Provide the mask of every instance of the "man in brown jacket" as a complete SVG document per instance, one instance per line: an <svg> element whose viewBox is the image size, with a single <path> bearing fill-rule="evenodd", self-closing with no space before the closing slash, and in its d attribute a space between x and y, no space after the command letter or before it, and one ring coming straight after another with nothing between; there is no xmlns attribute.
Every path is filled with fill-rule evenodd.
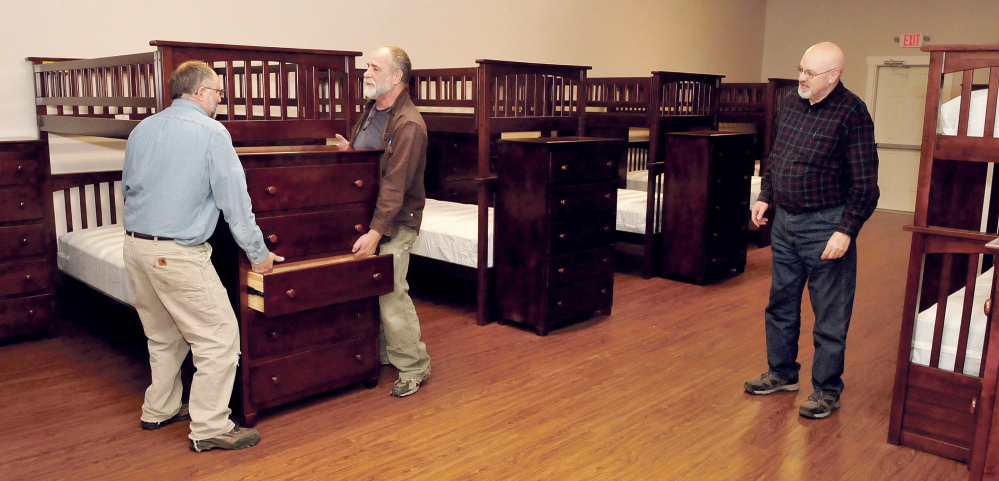
<svg viewBox="0 0 999 481"><path fill-rule="evenodd" d="M352 130L349 141L337 134L339 149L384 149L380 164L381 177L375 211L367 233L363 234L353 246L354 257L391 253L394 257L394 291L379 298L382 332L381 357L383 365L390 363L399 369L399 377L391 391L392 396L404 397L415 393L430 374L430 360L424 343L419 340L421 334L418 316L408 292L407 278L410 251L418 235L425 203L424 172L426 163L427 131L422 117L410 99L407 89L411 64L407 53L398 47L382 46L371 54L364 76L364 97L369 99L359 120Z"/></svg>

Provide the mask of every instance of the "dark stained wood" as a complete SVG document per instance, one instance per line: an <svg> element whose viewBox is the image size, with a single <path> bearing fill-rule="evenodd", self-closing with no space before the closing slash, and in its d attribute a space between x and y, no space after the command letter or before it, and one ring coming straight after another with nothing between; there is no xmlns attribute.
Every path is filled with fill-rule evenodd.
<svg viewBox="0 0 999 481"><path fill-rule="evenodd" d="M497 325L475 326L474 304L440 297L415 297L425 341L434 360L434 373L417 394L400 400L388 395L395 371L386 367L376 389L349 387L265 411L260 417L261 444L243 451L192 453L187 446L187 423L174 424L153 432L138 427L139 410L149 374L146 360L128 356L96 337L67 328L67 335L0 345L0 405L4 406L0 445L18 447L0 452L0 469L10 479L223 479L253 477L273 479L470 479L483 480L618 479L917 480L957 481L969 478L966 464L885 442L908 252L898 248L910 235L900 230L913 216L878 211L860 232L858 289L848 346L843 407L828 419L815 421L798 417L797 407L808 394L806 374L802 391L765 396L744 394L741 383L766 369L763 316L770 280L770 249L751 249L745 274L707 287L638 275L641 262L621 263L626 272L615 274L614 313L537 337L530 332ZM810 372L812 316L805 303L800 356L804 373Z"/></svg>

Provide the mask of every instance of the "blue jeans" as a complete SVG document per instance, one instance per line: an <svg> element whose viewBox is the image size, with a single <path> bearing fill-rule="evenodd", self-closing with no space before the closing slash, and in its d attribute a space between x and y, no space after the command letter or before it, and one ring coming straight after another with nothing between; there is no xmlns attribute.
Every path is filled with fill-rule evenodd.
<svg viewBox="0 0 999 481"><path fill-rule="evenodd" d="M840 206L802 214L792 214L778 207L773 221L772 238L772 282L769 304L765 312L768 362L770 371L784 379L797 379L800 365L797 361L802 296L806 280L815 318L813 337L815 348L812 372L812 384L814 389L837 395L845 388L841 377L844 370L846 336L851 318L856 286L857 255L855 238L842 258L822 261L821 254L840 221L844 208Z"/></svg>

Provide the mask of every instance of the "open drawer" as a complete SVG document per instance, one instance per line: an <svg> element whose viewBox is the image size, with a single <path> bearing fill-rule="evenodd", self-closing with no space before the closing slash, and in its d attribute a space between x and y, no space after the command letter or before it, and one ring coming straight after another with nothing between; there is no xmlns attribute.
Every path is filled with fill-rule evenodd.
<svg viewBox="0 0 999 481"><path fill-rule="evenodd" d="M272 272L263 275L247 271L248 307L263 313L268 317L277 316L389 293L393 291L393 259L391 254L355 259L350 254L339 256L322 258L276 265Z"/></svg>

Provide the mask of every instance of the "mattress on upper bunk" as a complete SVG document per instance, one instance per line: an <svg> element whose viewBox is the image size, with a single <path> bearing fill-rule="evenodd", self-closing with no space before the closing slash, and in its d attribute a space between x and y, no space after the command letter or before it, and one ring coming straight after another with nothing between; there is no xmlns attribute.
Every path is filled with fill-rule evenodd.
<svg viewBox="0 0 999 481"><path fill-rule="evenodd" d="M971 317L967 348L963 373L969 375L978 376L981 362L987 318L984 312L985 301L991 296L992 286L992 268L976 278L973 304L971 308ZM954 369L965 291L964 287L949 296L946 305L938 369L953 371ZM937 313L937 304L917 314L913 336L913 344L910 361L916 364L928 366L930 361L935 321Z"/></svg>
<svg viewBox="0 0 999 481"><path fill-rule="evenodd" d="M969 109L967 137L983 137L984 132L987 96L987 90L976 90L971 93ZM939 125L941 132L945 135L957 135L960 110L961 97L959 96L941 105L939 113ZM997 122L992 136L999 139L999 122Z"/></svg>
<svg viewBox="0 0 999 481"><path fill-rule="evenodd" d="M124 230L119 224L99 227L69 232L58 237L58 245L57 266L61 271L107 295L129 305L134 305L135 299L134 289L126 271L123 258Z"/></svg>
<svg viewBox="0 0 999 481"><path fill-rule="evenodd" d="M626 190L647 191L648 187L648 171L644 170L628 172L626 178ZM761 177L754 175L751 179L751 191L748 205L752 206L757 200L760 193Z"/></svg>
<svg viewBox="0 0 999 481"><path fill-rule="evenodd" d="M463 204L432 199L427 199L419 236L414 244L411 254L425 257L473 268L477 268L478 248L478 206L473 204ZM489 208L488 213L489 236L488 255L488 266L492 268L493 250L493 208Z"/></svg>

